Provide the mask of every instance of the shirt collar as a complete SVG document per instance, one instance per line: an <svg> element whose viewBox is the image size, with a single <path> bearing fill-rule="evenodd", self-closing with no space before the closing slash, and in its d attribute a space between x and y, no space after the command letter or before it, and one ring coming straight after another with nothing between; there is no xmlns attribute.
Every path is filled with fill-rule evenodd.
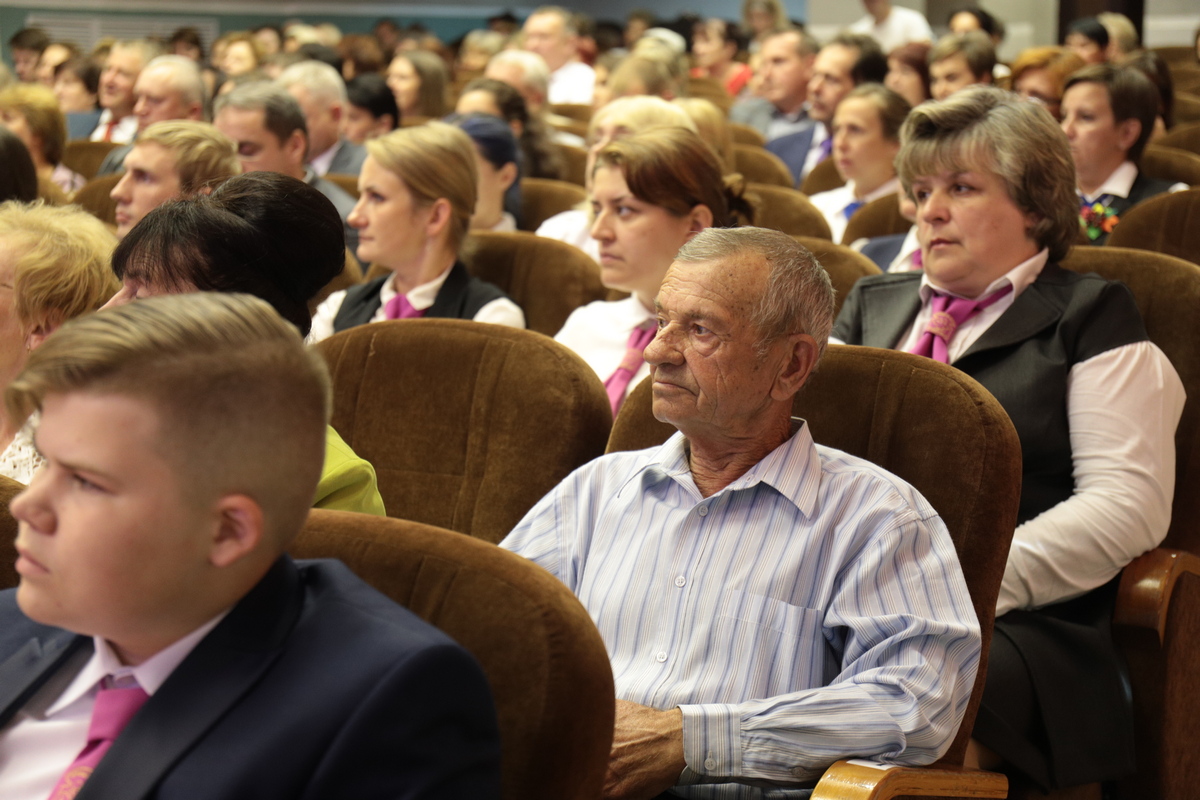
<svg viewBox="0 0 1200 800"><path fill-rule="evenodd" d="M793 123L799 122L808 118L808 104L804 103L795 111L790 113L784 112L772 104L772 119L781 120Z"/></svg>
<svg viewBox="0 0 1200 800"><path fill-rule="evenodd" d="M1139 174L1137 166L1132 161L1125 161L1113 171L1105 181L1096 191L1093 197L1089 198L1077 190L1079 196L1090 203L1094 203L1100 197L1107 194L1116 197L1127 198Z"/></svg>
<svg viewBox="0 0 1200 800"><path fill-rule="evenodd" d="M1006 286L1011 285L1014 299L1036 280L1048 261L1049 249L1043 249L1031 258L1021 263L991 283L979 297L985 297ZM922 275L919 293L923 305L928 302L935 290L954 297L963 297L935 286L929 281L929 274L926 270Z"/></svg>
<svg viewBox="0 0 1200 800"><path fill-rule="evenodd" d="M309 163L312 169L319 175L323 175L327 174L334 158L341 146L341 141L338 140L324 152L310 159Z"/></svg>
<svg viewBox="0 0 1200 800"><path fill-rule="evenodd" d="M806 422L794 417L792 421L793 435L742 475L713 496L746 490L765 484L789 501L806 517L812 517L816 511L821 473L820 459ZM622 486L622 490L633 481L639 480L646 486L671 479L700 498L688 464L686 437L677 432L653 453L650 457Z"/></svg>
<svg viewBox="0 0 1200 800"><path fill-rule="evenodd" d="M226 610L190 633L137 666L127 666L122 663L106 640L101 637L93 637L93 654L72 681L53 704L47 709L46 716L50 716L65 708L91 691L107 677L112 675L112 683L120 689L134 680L148 695L153 695L179 665L211 630L228 614Z"/></svg>
<svg viewBox="0 0 1200 800"><path fill-rule="evenodd" d="M432 280L426 283L419 285L408 291L405 295L412 307L417 310L425 310L432 306L438 293L448 277L453 265ZM384 282L380 292L381 305L386 306L389 301L396 296L397 292L393 286L393 282L390 278Z"/></svg>

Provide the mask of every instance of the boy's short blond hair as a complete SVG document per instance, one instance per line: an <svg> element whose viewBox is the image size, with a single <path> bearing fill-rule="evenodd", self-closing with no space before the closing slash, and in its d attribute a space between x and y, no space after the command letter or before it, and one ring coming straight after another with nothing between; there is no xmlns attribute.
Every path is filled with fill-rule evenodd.
<svg viewBox="0 0 1200 800"><path fill-rule="evenodd" d="M135 145L155 144L171 152L175 160L175 168L183 195L195 194L205 187L215 187L229 178L242 173L235 142L209 123L193 121L163 121L151 125L139 134Z"/></svg>
<svg viewBox="0 0 1200 800"><path fill-rule="evenodd" d="M145 401L157 415L157 444L161 457L174 468L186 501L203 508L222 496L246 494L262 508L265 533L281 553L305 522L323 465L330 400L329 374L319 355L305 347L296 329L261 299L238 294L196 293L145 299L70 321L30 354L26 367L5 392L5 408L18 425L43 406L48 395L72 393L111 394Z"/></svg>

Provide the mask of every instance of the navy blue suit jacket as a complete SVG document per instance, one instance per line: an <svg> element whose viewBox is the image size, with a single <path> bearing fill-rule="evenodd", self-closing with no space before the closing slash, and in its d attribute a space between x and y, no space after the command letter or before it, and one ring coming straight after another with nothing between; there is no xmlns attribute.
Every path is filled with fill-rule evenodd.
<svg viewBox="0 0 1200 800"><path fill-rule="evenodd" d="M781 158L788 167L792 174L795 186L799 187L803 181L803 169L811 147L816 127L816 124L802 131L784 136L770 141L765 145L766 149Z"/></svg>
<svg viewBox="0 0 1200 800"><path fill-rule="evenodd" d="M363 583L338 561L295 563L284 556L237 606L203 639L129 723L78 795L78 800L157 798L163 800L262 800L304 798L499 798L499 739L490 691L479 666L461 646ZM0 594L0 727L5 724L72 653L93 647L91 638L34 623L20 613L12 590Z"/></svg>

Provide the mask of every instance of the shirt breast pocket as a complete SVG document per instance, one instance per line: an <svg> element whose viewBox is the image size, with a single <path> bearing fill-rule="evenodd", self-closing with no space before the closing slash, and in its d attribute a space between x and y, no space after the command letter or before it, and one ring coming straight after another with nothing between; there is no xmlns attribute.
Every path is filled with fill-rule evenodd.
<svg viewBox="0 0 1200 800"><path fill-rule="evenodd" d="M732 588L724 593L718 615L717 627L721 641L713 645L728 648L734 669L745 676L754 695L764 697L824 684L827 667L832 655L824 634L823 611L790 604L776 599Z"/></svg>

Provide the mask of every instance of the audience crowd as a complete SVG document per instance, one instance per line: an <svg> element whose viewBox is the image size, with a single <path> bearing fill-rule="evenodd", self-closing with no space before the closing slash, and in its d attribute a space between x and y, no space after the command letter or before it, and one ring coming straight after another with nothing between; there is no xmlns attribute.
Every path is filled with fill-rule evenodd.
<svg viewBox="0 0 1200 800"><path fill-rule="evenodd" d="M412 797L499 797L496 717L478 668L456 644L370 590L342 566L293 564L285 554L310 507L405 517L382 498L375 470L329 423L329 375L313 351L402 320L445 318L521 329L534 324L528 275L502 286L474 274L493 233L523 244L547 271L546 239L587 266L572 284L604 287L562 316L552 344L590 366L615 416L650 415L678 431L658 449L605 455L566 476L500 544L554 574L584 605L609 650L618 701L606 797L796 798L834 760L859 757L896 765L928 765L946 753L963 719L980 663L988 667L965 765L1007 773L1013 785L1046 791L1121 779L1135 770L1132 707L1109 623L1120 570L1167 535L1175 487L1175 433L1187 400L1179 369L1154 342L1126 285L1062 267L1076 253L1095 253L1149 201L1198 208L1200 121L1200 30L1187 57L1142 48L1134 22L1114 12L1071 21L1057 44L999 57L1005 23L975 5L934 20L885 0L863 0L864 17L820 42L778 0L744 0L738 20L636 11L620 24L553 6L495 17L453 43L383 18L367 33L296 21L204 39L197 30L83 46L29 27L7 38L12 69L0 72L0 474L28 487L14 502L20 588L0 595L0 673L28 682L0 711L0 797L73 797L121 731L164 731L178 686L216 685L244 637L274 638L284 655L248 667L262 684L230 697L224 737L277 703L311 704L320 721L266 732L226 769L219 735L197 734L194 753L159 774L164 796L337 796L418 785ZM791 405L828 351L849 344L902 351L945 363L979 381L1011 417L1024 451L1019 511L987 653L955 549L938 514L914 488L872 463L819 445ZM836 299L826 268L793 237L827 235L780 211L785 199L829 227L829 253L879 267ZM239 775L287 748L302 726L291 795ZM414 754L380 770L377 737L391 731ZM125 715L104 741L88 729L120 705ZM114 539L110 553L80 537L90 523ZM18 674L6 658L61 653ZM645 377L652 383L648 406L630 399ZM111 762L136 760L117 738Z"/></svg>

